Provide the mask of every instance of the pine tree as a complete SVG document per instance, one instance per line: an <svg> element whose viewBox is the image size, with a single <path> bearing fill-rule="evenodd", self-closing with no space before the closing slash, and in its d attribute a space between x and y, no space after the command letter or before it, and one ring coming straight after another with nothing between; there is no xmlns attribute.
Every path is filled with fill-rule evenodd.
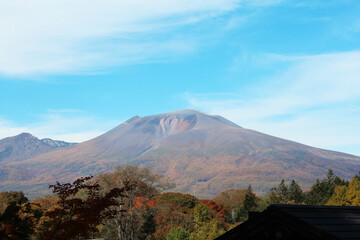
<svg viewBox="0 0 360 240"><path fill-rule="evenodd" d="M148 205L142 215L143 222L138 232L138 239L140 240L144 240L150 235L155 232L156 228L156 223L154 219L155 216L152 209L151 209Z"/></svg>
<svg viewBox="0 0 360 240"><path fill-rule="evenodd" d="M297 204L302 203L304 200L304 194L301 188L295 181L296 180L292 180L292 181L289 188L288 193L288 200L291 201L292 201Z"/></svg>
<svg viewBox="0 0 360 240"><path fill-rule="evenodd" d="M287 203L288 199L289 192L288 188L285 184L285 180L283 179L282 179L279 185L276 187L271 188L271 189L267 194L265 198L265 201L266 205L278 204L282 204Z"/></svg>
<svg viewBox="0 0 360 240"><path fill-rule="evenodd" d="M326 178L321 181L317 179L316 183L312 186L310 190L306 195L305 202L306 204L319 205L323 205L327 203L332 195L334 194L335 188L338 184L342 184L340 185L346 184L346 181L340 179L340 180L336 177L331 169L328 170L327 178Z"/></svg>
<svg viewBox="0 0 360 240"><path fill-rule="evenodd" d="M277 193L282 196L283 196L285 204L286 202L287 204L288 198L288 192L289 190L285 183L285 181L286 180L282 179L277 189Z"/></svg>
<svg viewBox="0 0 360 240"><path fill-rule="evenodd" d="M254 211L256 208L258 204L257 203L256 195L253 192L251 185L249 185L247 193L246 192L243 204L243 207L246 212Z"/></svg>

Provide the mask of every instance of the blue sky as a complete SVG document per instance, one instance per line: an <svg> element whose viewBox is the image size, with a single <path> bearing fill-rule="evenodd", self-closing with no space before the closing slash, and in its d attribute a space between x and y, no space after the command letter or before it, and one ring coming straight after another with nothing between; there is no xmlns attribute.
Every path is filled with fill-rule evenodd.
<svg viewBox="0 0 360 240"><path fill-rule="evenodd" d="M47 137L76 142L88 140L112 128L135 115L143 116L187 108L191 108L223 116L243 127L318 147L360 155L360 0L303 1L299 0L155 0L151 1L139 0L126 1L118 0L54 0L12 1L0 0L0 138L12 136L25 131L41 138Z"/></svg>

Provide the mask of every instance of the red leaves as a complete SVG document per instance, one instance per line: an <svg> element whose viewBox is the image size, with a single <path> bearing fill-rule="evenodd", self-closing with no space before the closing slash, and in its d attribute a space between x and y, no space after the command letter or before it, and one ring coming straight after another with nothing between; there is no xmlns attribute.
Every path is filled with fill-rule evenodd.
<svg viewBox="0 0 360 240"><path fill-rule="evenodd" d="M215 213L223 220L224 220L226 216L229 212L229 209L221 204L219 204L212 200L198 200L208 206L209 209Z"/></svg>
<svg viewBox="0 0 360 240"><path fill-rule="evenodd" d="M130 185L126 182L122 188L114 188L104 195L100 195L100 187L98 183L87 184L92 177L85 177L76 180L72 184L68 183L62 184L58 182L54 185L50 186L55 194L57 194L60 200L58 202L58 207L46 213L46 214L50 219L51 228L44 232L42 239L45 240L88 238L90 234L97 231L96 227L105 219L113 217L116 213L112 211L106 211L109 207L119 205L121 204L115 199L124 195L124 192L130 189ZM76 196L81 190L86 192L86 197L80 198Z"/></svg>

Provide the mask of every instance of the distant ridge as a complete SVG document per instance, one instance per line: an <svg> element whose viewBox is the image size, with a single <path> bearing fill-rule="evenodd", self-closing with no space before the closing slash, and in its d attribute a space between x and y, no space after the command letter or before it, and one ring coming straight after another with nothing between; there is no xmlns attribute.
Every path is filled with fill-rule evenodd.
<svg viewBox="0 0 360 240"><path fill-rule="evenodd" d="M60 148L64 148L75 144L73 143L69 143L62 141L53 140L49 138L41 139L41 140L34 136L29 133L23 133L12 137L8 137L0 140L0 162L15 162L24 160L33 157L37 156L43 153L49 152Z"/></svg>
<svg viewBox="0 0 360 240"><path fill-rule="evenodd" d="M6 164L5 169L21 168L23 179L10 179L0 173L0 190L12 188L25 189L33 194L38 193L41 187L58 181L70 181L79 176L109 171L116 165L134 164L151 167L154 172L163 174L173 179L178 186L172 190L188 193L195 193L199 197L210 198L224 190L232 188L246 188L250 183L259 194L268 190L283 178L288 180L294 179L306 188L318 178L323 178L331 167L338 176L345 178L352 178L360 168L360 157L348 154L320 149L268 135L255 131L243 128L232 122L220 116L207 114L196 110L187 109L143 117L135 116L109 131L91 140L71 146L53 151L28 159Z"/></svg>

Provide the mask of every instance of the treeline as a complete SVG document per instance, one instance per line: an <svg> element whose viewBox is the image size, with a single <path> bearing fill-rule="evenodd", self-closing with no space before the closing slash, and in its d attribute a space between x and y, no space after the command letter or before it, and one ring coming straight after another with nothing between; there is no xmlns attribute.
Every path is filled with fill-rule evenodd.
<svg viewBox="0 0 360 240"><path fill-rule="evenodd" d="M290 185L286 185L284 180L281 181L279 185L268 192L264 200L266 205L277 204L294 204L317 205L359 206L360 202L360 186L359 182L360 178L359 174L356 175L349 181L340 178L334 175L333 171L329 169L326 179L318 180L311 186L310 191L304 192L298 184L293 179Z"/></svg>
<svg viewBox="0 0 360 240"><path fill-rule="evenodd" d="M304 192L294 180L288 185L283 179L278 186L271 189L264 198L257 197L250 186L246 189L235 189L224 191L212 200L200 200L190 194L163 192L174 186L169 180L158 174L154 174L147 168L141 168L136 166L116 167L113 172L91 177L81 178L72 183L62 184L58 182L50 187L54 195L29 201L22 192L6 192L0 193L0 239L28 239L32 240L83 239L100 238L111 240L212 240L247 219L249 212L261 211L271 204L311 204L320 205L327 204L360 206L360 179L359 174L349 181L338 178L330 169L326 178L315 182L309 191Z"/></svg>

